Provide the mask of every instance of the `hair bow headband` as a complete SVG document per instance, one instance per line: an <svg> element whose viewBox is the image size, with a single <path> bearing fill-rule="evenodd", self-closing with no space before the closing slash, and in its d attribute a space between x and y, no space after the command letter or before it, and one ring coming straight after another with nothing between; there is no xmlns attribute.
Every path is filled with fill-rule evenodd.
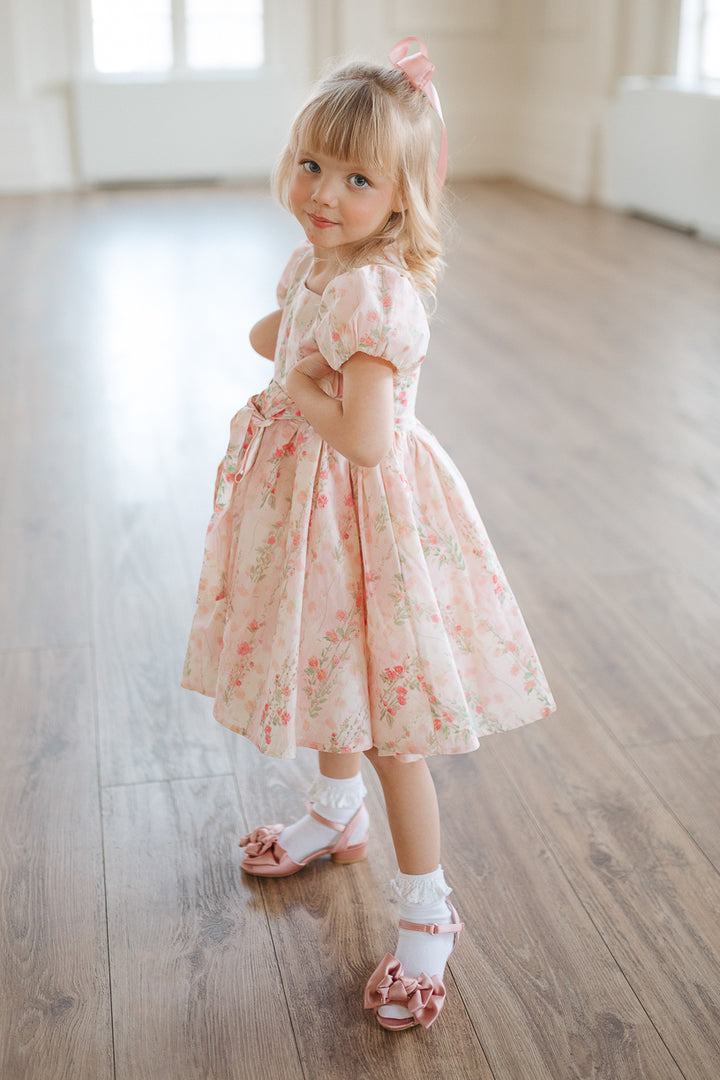
<svg viewBox="0 0 720 1080"><path fill-rule="evenodd" d="M437 170L437 177L440 187L444 186L448 164L448 140L439 97L431 79L436 66L429 60L426 45L419 39L407 36L395 45L388 56L392 65L405 73L412 84L426 95L432 107L439 117L442 126L441 141ZM419 47L419 52L409 53L408 45L414 41Z"/></svg>

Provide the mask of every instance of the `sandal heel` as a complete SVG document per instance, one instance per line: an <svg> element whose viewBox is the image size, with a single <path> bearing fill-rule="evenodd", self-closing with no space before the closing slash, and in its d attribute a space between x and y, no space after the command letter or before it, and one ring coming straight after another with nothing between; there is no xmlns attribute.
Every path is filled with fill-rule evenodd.
<svg viewBox="0 0 720 1080"><path fill-rule="evenodd" d="M337 853L331 853L331 858L333 862L341 864L350 864L361 861L367 858L367 853L368 841L367 839L362 842L347 848Z"/></svg>

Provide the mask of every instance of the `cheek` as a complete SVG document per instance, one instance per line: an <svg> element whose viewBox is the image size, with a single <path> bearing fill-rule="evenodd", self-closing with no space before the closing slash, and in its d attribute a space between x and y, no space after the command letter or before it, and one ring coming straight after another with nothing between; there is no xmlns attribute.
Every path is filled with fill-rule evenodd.
<svg viewBox="0 0 720 1080"><path fill-rule="evenodd" d="M305 187L303 177L295 173L291 179L288 191L289 200L292 206L294 206L303 201L305 193Z"/></svg>

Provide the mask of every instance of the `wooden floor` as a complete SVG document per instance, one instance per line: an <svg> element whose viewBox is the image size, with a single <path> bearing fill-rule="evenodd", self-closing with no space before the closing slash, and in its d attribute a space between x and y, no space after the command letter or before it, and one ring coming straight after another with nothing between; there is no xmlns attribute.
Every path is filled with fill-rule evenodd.
<svg viewBox="0 0 720 1080"><path fill-rule="evenodd" d="M0 200L0 726L0 921L0 1075L3 1080L492 1080L718 1080L720 1054L720 249L646 222L570 205L516 186L477 184L457 188L457 220L418 409L464 471L528 620L560 705L554 718L486 741L475 754L433 762L444 822L444 865L468 929L449 965L447 1009L431 1031L391 1035L362 1013L361 994L368 973L394 941L389 879L395 870L377 787L370 776L373 837L369 861L347 868L316 864L295 878L264 885L239 874L237 838L249 825L296 816L314 763L309 752L292 763L270 762L211 720L209 702L178 688L216 462L224 450L229 417L270 375L245 342L250 322L273 305L274 282L298 233L260 191L223 189L149 190Z"/></svg>

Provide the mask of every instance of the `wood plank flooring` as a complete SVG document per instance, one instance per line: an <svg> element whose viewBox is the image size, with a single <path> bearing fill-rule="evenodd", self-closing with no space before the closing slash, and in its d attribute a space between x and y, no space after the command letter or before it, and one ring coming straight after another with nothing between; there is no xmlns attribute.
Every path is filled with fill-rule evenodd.
<svg viewBox="0 0 720 1080"><path fill-rule="evenodd" d="M3 747L0 792L0 1077L4 1080L411 1080L718 1080L720 1052L720 249L644 221L568 204L513 184L458 185L453 234L419 398L419 415L448 448L468 480L545 663L560 709L551 719L486 741L475 754L432 761L443 816L443 862L468 929L449 965L447 1009L430 1032L385 1033L362 1012L366 975L395 941L389 885L394 863L378 785L368 770L373 831L370 859L349 868L316 863L294 878L267 884L241 876L236 840L247 826L297 815L315 765L308 751L291 763L268 761L212 721L209 702L178 688L214 474L232 413L269 378L270 368L246 343L250 323L273 306L275 282L298 231L260 189L181 188L2 198L0 210L0 729Z"/></svg>

